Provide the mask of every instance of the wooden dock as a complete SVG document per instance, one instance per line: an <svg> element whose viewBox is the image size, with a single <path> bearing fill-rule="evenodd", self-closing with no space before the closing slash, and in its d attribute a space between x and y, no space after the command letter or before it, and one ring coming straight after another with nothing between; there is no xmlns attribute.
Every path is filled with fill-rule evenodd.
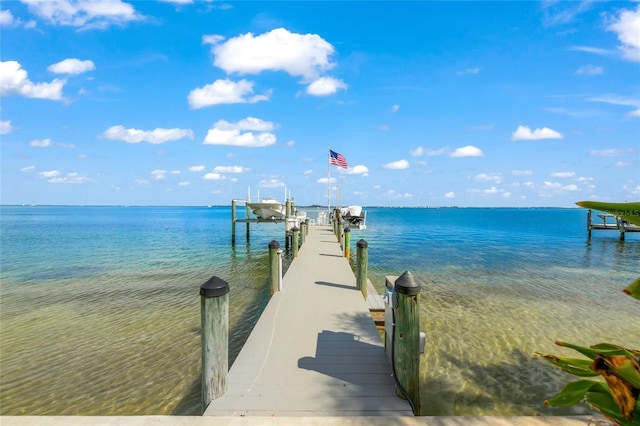
<svg viewBox="0 0 640 426"><path fill-rule="evenodd" d="M606 213L601 213L597 214L601 221L602 222L594 222L592 211L590 208L587 215L587 225L588 237L591 238L592 230L609 230L618 231L620 234L620 240L625 241L625 233L634 232L640 232L640 226L625 222L615 215ZM606 220L609 219L609 222Z"/></svg>
<svg viewBox="0 0 640 426"><path fill-rule="evenodd" d="M356 288L356 279L330 226L313 226L283 280L283 290L273 295L229 372L227 378L227 389L224 395L212 401L204 412L204 416L295 416L299 417L320 416L414 416L408 401L397 396L391 366L385 353L383 342L369 311L369 304L380 306L379 296L368 297L369 303Z"/></svg>

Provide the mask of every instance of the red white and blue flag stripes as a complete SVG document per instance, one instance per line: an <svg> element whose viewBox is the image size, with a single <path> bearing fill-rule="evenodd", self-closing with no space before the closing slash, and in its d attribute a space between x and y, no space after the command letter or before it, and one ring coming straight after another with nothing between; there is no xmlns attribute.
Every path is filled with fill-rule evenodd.
<svg viewBox="0 0 640 426"><path fill-rule="evenodd" d="M330 164L332 164L342 168L348 168L347 160L346 159L342 154L329 150L329 160Z"/></svg>

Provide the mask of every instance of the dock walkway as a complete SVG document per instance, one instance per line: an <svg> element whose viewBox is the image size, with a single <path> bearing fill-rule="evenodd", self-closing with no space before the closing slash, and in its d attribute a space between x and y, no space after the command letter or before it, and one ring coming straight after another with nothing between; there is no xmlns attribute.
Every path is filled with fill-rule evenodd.
<svg viewBox="0 0 640 426"><path fill-rule="evenodd" d="M313 226L306 237L305 242L283 278L283 291L274 294L227 375L227 390L223 396L212 401L203 416L414 416L408 402L397 397L391 367L386 357L382 340L370 315L367 302L356 288L356 280L349 264L344 256L330 226Z"/></svg>

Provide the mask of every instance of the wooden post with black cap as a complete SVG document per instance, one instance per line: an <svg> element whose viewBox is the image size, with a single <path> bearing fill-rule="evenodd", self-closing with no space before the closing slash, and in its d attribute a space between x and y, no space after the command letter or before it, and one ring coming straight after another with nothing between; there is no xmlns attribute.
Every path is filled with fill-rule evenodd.
<svg viewBox="0 0 640 426"><path fill-rule="evenodd" d="M211 401L223 395L226 390L226 378L228 370L229 301L229 283L215 276L202 284L200 289L201 303L201 346L202 368L202 412L206 410Z"/></svg>

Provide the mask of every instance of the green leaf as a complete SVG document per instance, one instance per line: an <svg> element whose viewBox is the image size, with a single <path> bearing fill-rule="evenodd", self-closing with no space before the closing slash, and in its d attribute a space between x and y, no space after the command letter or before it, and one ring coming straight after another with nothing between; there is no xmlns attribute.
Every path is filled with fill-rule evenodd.
<svg viewBox="0 0 640 426"><path fill-rule="evenodd" d="M598 386L602 386L602 383L589 380L581 380L569 383L554 397L545 401L545 404L564 407L573 405L583 400L586 394L593 388Z"/></svg>
<svg viewBox="0 0 640 426"><path fill-rule="evenodd" d="M580 346L566 342L560 341L555 341L556 345L566 347L573 349L589 358L593 360L599 356L599 352L591 348Z"/></svg>
<svg viewBox="0 0 640 426"><path fill-rule="evenodd" d="M597 351L599 355L606 356L611 356L620 355L628 357L637 357L638 355L633 353L628 349L625 348L618 345L607 343L600 343L589 347Z"/></svg>
<svg viewBox="0 0 640 426"><path fill-rule="evenodd" d="M555 341L557 345L573 349L594 361L599 356L615 356L613 355L636 356L632 352L618 345L607 343L602 343L594 345L589 348L561 341Z"/></svg>
<svg viewBox="0 0 640 426"><path fill-rule="evenodd" d="M556 367L561 369L571 374L581 377L592 377L597 376L600 374L590 369L591 361L586 359L572 358L546 354L541 354L536 352L534 355L541 357Z"/></svg>
<svg viewBox="0 0 640 426"><path fill-rule="evenodd" d="M630 359L625 361L622 365L615 367L610 370L614 375L630 384L632 386L640 390L640 373L634 366Z"/></svg>
<svg viewBox="0 0 640 426"><path fill-rule="evenodd" d="M635 409L632 414L633 418L632 420L625 419L620 409L609 392L593 391L595 392L588 392L586 396L586 402L591 406L597 409L606 417L610 420L617 422L621 426L638 426L638 420L640 420L640 406L637 404Z"/></svg>
<svg viewBox="0 0 640 426"><path fill-rule="evenodd" d="M636 299L640 300L640 277L639 277L623 290L625 293Z"/></svg>

